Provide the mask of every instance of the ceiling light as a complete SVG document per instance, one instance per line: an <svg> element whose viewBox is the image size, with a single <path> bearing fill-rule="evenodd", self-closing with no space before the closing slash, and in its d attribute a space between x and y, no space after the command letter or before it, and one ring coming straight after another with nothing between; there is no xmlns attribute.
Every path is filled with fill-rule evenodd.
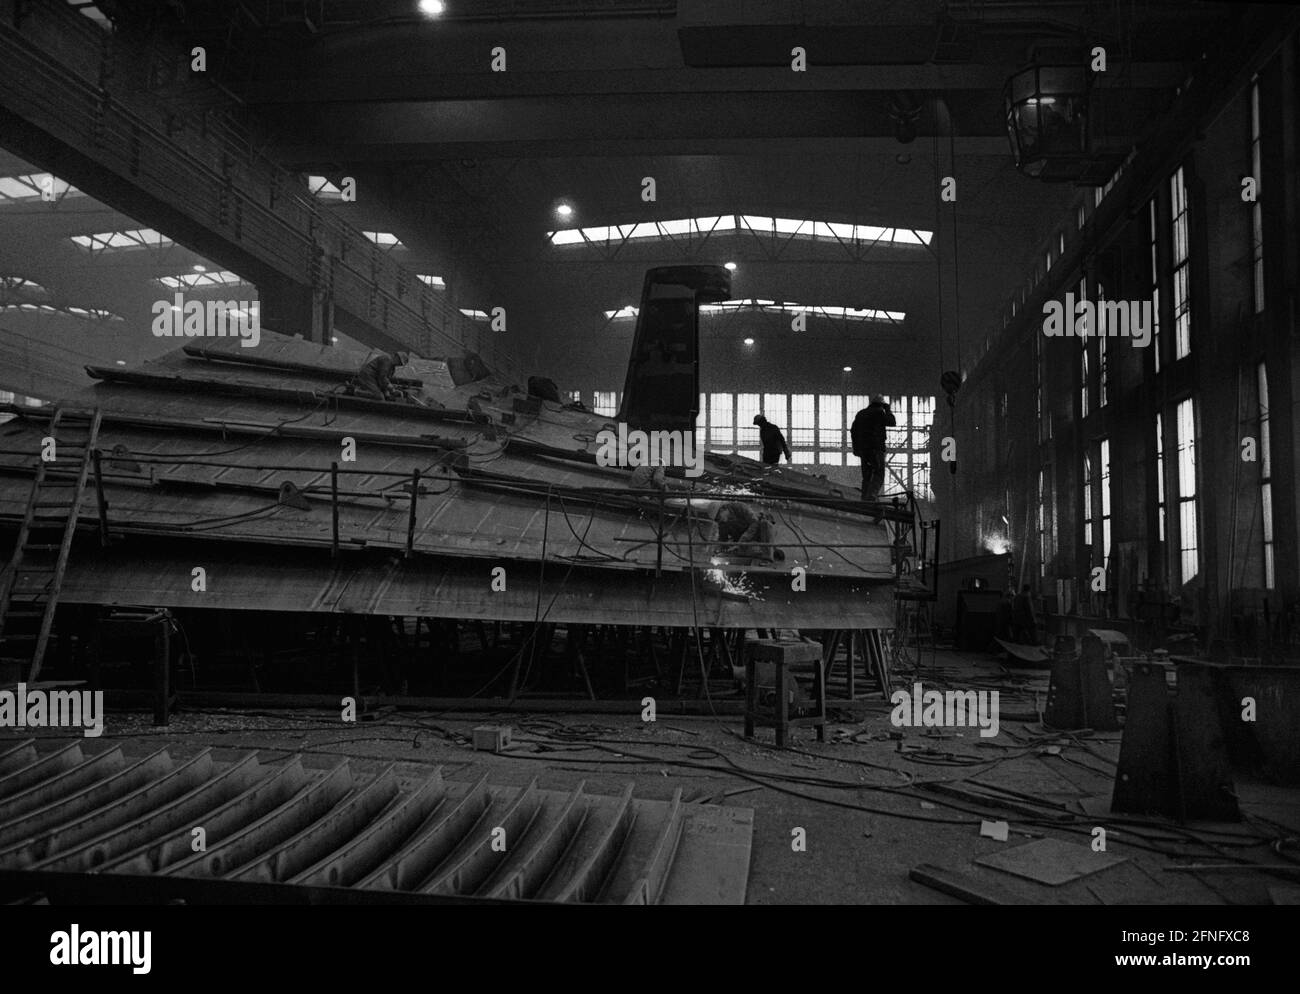
<svg viewBox="0 0 1300 994"><path fill-rule="evenodd" d="M737 268L737 263L730 261L726 263L724 268L730 271L734 272Z"/></svg>
<svg viewBox="0 0 1300 994"><path fill-rule="evenodd" d="M337 336L332 336L331 340L333 344L337 344L339 340Z"/></svg>
<svg viewBox="0 0 1300 994"><path fill-rule="evenodd" d="M206 267L201 264L194 264L192 268L194 272L201 273L206 272Z"/></svg>
<svg viewBox="0 0 1300 994"><path fill-rule="evenodd" d="M426 16L435 17L444 13L446 8L445 3L441 0L419 0L418 7L419 11Z"/></svg>
<svg viewBox="0 0 1300 994"><path fill-rule="evenodd" d="M852 367L850 366L845 366L844 365L843 370L844 373L848 373L852 372Z"/></svg>
<svg viewBox="0 0 1300 994"><path fill-rule="evenodd" d="M751 346L754 344L754 340L751 336L744 339L744 344L747 346Z"/></svg>
<svg viewBox="0 0 1300 994"><path fill-rule="evenodd" d="M125 366L128 364L124 361L119 359L115 361L117 366Z"/></svg>
<svg viewBox="0 0 1300 994"><path fill-rule="evenodd" d="M573 213L573 209L568 203L561 203L555 207L555 213L562 217L570 217Z"/></svg>

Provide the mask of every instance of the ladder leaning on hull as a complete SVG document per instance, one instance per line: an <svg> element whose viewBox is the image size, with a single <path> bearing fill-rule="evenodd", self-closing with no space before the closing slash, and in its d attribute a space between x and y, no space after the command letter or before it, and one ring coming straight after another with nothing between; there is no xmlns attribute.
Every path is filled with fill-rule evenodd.
<svg viewBox="0 0 1300 994"><path fill-rule="evenodd" d="M86 410L59 405L54 411L38 457L36 475L11 558L0 577L0 657L28 664L27 681L34 682L38 679L49 639L72 540L75 533L101 421L100 409Z"/></svg>

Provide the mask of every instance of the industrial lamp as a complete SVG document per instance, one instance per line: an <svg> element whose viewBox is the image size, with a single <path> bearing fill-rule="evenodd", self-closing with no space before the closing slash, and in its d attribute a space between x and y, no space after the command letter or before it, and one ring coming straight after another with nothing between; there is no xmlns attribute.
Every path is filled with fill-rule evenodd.
<svg viewBox="0 0 1300 994"><path fill-rule="evenodd" d="M1080 64L1044 65L1035 63L1019 71L1009 79L1004 90L1004 102L1008 132L1018 170L1028 176L1054 180L1052 165L1078 159L1088 151L1087 117L1089 78L1086 65Z"/></svg>

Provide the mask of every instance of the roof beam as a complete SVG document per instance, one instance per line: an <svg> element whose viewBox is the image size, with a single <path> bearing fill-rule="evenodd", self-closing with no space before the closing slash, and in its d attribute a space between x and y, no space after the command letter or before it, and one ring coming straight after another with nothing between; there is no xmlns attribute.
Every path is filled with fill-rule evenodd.
<svg viewBox="0 0 1300 994"><path fill-rule="evenodd" d="M273 148L278 160L304 170L332 168L340 164L384 163L474 159L614 158L717 155L722 156L769 156L777 139L723 138L594 139L590 140L545 139L520 141L353 141L344 135L328 142L304 138L298 140L277 136ZM809 157L855 155L908 155L914 160L929 161L932 141L924 137L904 146L891 136L841 137L799 139L798 150ZM954 139L958 157L977 156L1008 158L1011 154L1007 137L1003 135L959 136Z"/></svg>
<svg viewBox="0 0 1300 994"><path fill-rule="evenodd" d="M248 104L270 106L286 104L337 105L377 102L442 101L580 96L689 94L702 99L729 93L745 94L748 98L767 93L916 90L920 91L1001 90L1008 78L1021 66L1013 62L989 63L816 67L807 73L777 72L770 68L727 68L700 70L673 68L633 68L614 70L604 67L546 71L472 72L410 72L384 64L364 64L365 74L350 73L348 65L279 67L274 75L239 86L240 95ZM1133 63L1115 72L1124 87L1133 89L1174 88L1187 73L1179 63ZM1100 78L1100 87L1121 84Z"/></svg>

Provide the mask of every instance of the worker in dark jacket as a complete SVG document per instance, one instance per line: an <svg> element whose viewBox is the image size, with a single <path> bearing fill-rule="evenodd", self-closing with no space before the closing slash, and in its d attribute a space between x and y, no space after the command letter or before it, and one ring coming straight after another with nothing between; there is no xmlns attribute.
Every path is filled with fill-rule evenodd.
<svg viewBox="0 0 1300 994"><path fill-rule="evenodd" d="M877 497L884 482L886 473L886 428L896 426L896 421L885 398L877 394L868 406L857 413L851 427L852 452L861 459L862 483L862 500L873 500Z"/></svg>
<svg viewBox="0 0 1300 994"><path fill-rule="evenodd" d="M400 353L379 353L366 361L361 368L354 382L356 395L381 400L394 400L402 398L401 392L392 383L392 375L396 367L404 365L407 359Z"/></svg>
<svg viewBox="0 0 1300 994"><path fill-rule="evenodd" d="M780 428L767 420L763 414L757 414L753 420L753 424L759 427L761 450L761 459L764 464L776 466L779 462L783 452L787 462L791 461L791 450Z"/></svg>

